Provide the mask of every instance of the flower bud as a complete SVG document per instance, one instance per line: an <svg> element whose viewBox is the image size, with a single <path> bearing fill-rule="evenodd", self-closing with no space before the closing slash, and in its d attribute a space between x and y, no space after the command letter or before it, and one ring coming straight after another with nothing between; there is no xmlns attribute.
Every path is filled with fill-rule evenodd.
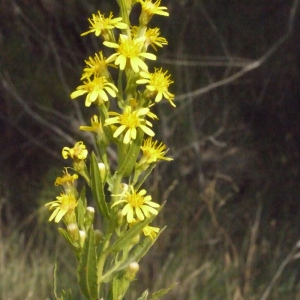
<svg viewBox="0 0 300 300"><path fill-rule="evenodd" d="M106 168L104 163L98 163L98 165L99 169L102 182L105 182L106 178Z"/></svg>
<svg viewBox="0 0 300 300"><path fill-rule="evenodd" d="M80 244L81 248L83 248L86 237L87 236L85 231L81 230L79 230L80 240Z"/></svg>
<svg viewBox="0 0 300 300"><path fill-rule="evenodd" d="M94 232L94 237L95 245L98 245L103 238L103 234L99 229L95 229Z"/></svg>
<svg viewBox="0 0 300 300"><path fill-rule="evenodd" d="M140 239L140 235L139 234L135 236L131 241L132 246L133 245L137 245L135 244L139 243Z"/></svg>
<svg viewBox="0 0 300 300"><path fill-rule="evenodd" d="M137 262L133 262L131 263L127 266L127 268L125 274L125 276L124 276L127 280L132 281L135 277L137 273L139 270L139 264Z"/></svg>
<svg viewBox="0 0 300 300"><path fill-rule="evenodd" d="M79 230L77 224L75 223L71 223L67 225L67 231L72 242L77 242L80 238Z"/></svg>
<svg viewBox="0 0 300 300"><path fill-rule="evenodd" d="M121 183L121 185L122 193L126 193L128 190L128 186L129 188L128 184L124 183Z"/></svg>
<svg viewBox="0 0 300 300"><path fill-rule="evenodd" d="M85 215L85 224L86 228L88 228L93 224L95 213L95 209L92 207L87 207Z"/></svg>

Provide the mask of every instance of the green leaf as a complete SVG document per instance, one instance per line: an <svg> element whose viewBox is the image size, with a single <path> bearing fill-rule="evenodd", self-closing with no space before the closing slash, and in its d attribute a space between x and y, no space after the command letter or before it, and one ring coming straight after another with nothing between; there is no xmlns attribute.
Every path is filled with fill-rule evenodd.
<svg viewBox="0 0 300 300"><path fill-rule="evenodd" d="M71 289L70 288L67 292L63 290L62 293L61 297L58 297L57 294L57 256L55 260L54 273L54 296L56 300L73 300Z"/></svg>
<svg viewBox="0 0 300 300"><path fill-rule="evenodd" d="M73 300L72 294L71 290L68 290L67 292L63 290L62 293L61 297L55 299L58 300Z"/></svg>
<svg viewBox="0 0 300 300"><path fill-rule="evenodd" d="M72 248L75 252L77 256L78 255L80 251L80 249L78 245L74 244L70 237L69 237L68 233L65 229L61 228L58 228L59 233L62 235L67 242Z"/></svg>
<svg viewBox="0 0 300 300"><path fill-rule="evenodd" d="M148 294L149 294L148 290L145 290L141 296L142 297L140 297L136 300L147 300Z"/></svg>
<svg viewBox="0 0 300 300"><path fill-rule="evenodd" d="M142 130L138 129L137 131L137 135L136 139L131 142L129 149L127 153L122 160L118 169L115 173L120 174L125 177L129 176L134 167L137 160L138 154L139 154L143 139L144 134ZM123 146L122 144L121 147Z"/></svg>
<svg viewBox="0 0 300 300"><path fill-rule="evenodd" d="M94 238L94 231L92 225L86 237L83 248L81 252L80 259L77 272L78 280L79 284L84 295L91 300L98 300L97 272L97 261L95 245Z"/></svg>
<svg viewBox="0 0 300 300"><path fill-rule="evenodd" d="M168 293L172 288L178 284L179 283L175 283L173 284L169 287L168 288L162 289L158 291L151 295L153 296L148 300L154 300L160 298Z"/></svg>
<svg viewBox="0 0 300 300"><path fill-rule="evenodd" d="M86 210L87 205L86 202L86 194L85 187L84 187L81 192L78 200L78 204L76 208L76 210L77 224L80 229L84 228L84 218Z"/></svg>
<svg viewBox="0 0 300 300"><path fill-rule="evenodd" d="M145 220L141 222L137 223L132 227L116 240L116 241L112 246L107 249L107 253L116 252L117 252L124 248L129 244L131 244L133 238L135 238L143 229L146 226L157 216L153 215L149 218L145 218Z"/></svg>
<svg viewBox="0 0 300 300"><path fill-rule="evenodd" d="M92 193L96 203L98 209L101 214L109 219L110 215L109 209L107 204L105 200L105 195L104 193L102 180L101 178L97 160L95 154L93 153L92 152L90 164L91 183L91 187Z"/></svg>
<svg viewBox="0 0 300 300"><path fill-rule="evenodd" d="M155 239L153 240L148 237L146 237L133 248L126 259L115 263L115 265L103 275L102 280L103 282L107 282L111 281L114 276L120 271L122 271L126 269L128 265L132 262L139 262L139 261L148 251L155 242L158 237L160 234L164 229L164 227L159 233Z"/></svg>
<svg viewBox="0 0 300 300"><path fill-rule="evenodd" d="M112 289L112 293L113 299L123 299L123 297L121 298L120 296L122 289L122 278L119 277L121 276L115 276L112 281L112 285L111 287Z"/></svg>
<svg viewBox="0 0 300 300"><path fill-rule="evenodd" d="M156 163L151 163L153 164L150 164L146 171L143 172L140 176L138 180L138 182L135 186L135 189L138 190L146 179L151 173L154 168L156 165Z"/></svg>
<svg viewBox="0 0 300 300"><path fill-rule="evenodd" d="M53 283L54 287L54 293L55 299L58 299L57 292L57 256L55 259L54 271L54 275L53 273L54 277L54 281Z"/></svg>
<svg viewBox="0 0 300 300"><path fill-rule="evenodd" d="M166 227L165 227L161 229L154 240L148 237L145 237L143 241L135 246L129 255L130 259L130 260L138 262L149 250Z"/></svg>

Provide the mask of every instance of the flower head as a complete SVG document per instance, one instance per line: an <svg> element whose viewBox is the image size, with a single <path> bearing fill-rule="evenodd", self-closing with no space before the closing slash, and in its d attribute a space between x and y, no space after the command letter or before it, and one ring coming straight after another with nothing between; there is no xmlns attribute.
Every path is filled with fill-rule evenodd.
<svg viewBox="0 0 300 300"><path fill-rule="evenodd" d="M152 127L152 125L149 121L145 120L145 116L149 116L153 119L158 119L156 115L150 112L149 108L143 108L132 110L132 106L128 106L124 108L123 115L115 112L109 112L109 115L115 116L105 120L105 126L115 124L121 124L114 133L113 136L114 138L118 137L121 133L125 133L123 140L123 143L128 144L132 140L136 139L137 132L137 128L139 128L145 132L148 136L153 136L156 134L148 127Z"/></svg>
<svg viewBox="0 0 300 300"><path fill-rule="evenodd" d="M146 39L147 37L145 44L147 49L148 45L150 45L157 51L156 47L154 46L162 47L163 45L167 45L168 43L166 39L162 37L159 37L160 33L160 29L158 28L149 28L145 33Z"/></svg>
<svg viewBox="0 0 300 300"><path fill-rule="evenodd" d="M149 236L153 241L154 239L157 235L157 233L158 233L160 229L157 227L150 226L146 226L143 230L143 232L145 236Z"/></svg>
<svg viewBox="0 0 300 300"><path fill-rule="evenodd" d="M97 115L94 115L91 119L91 126L80 126L79 129L85 131L93 132L98 133L96 134L100 136L103 135L103 129L102 124Z"/></svg>
<svg viewBox="0 0 300 300"><path fill-rule="evenodd" d="M128 190L124 193L117 195L112 195L121 197L121 199L116 201L112 206L113 207L122 203L126 203L122 210L122 215L127 217L127 222L130 223L134 221L135 215L138 220L142 221L146 218L148 218L152 215L157 215L158 213L157 209L160 205L152 201L152 197L150 195L146 195L146 190L143 189L138 192L134 190L134 186L130 185Z"/></svg>
<svg viewBox="0 0 300 300"><path fill-rule="evenodd" d="M44 206L49 206L49 210L54 210L49 219L49 222L53 220L57 223L64 217L69 217L66 215L74 215L74 212L75 208L78 204L78 203L75 198L72 194L60 194L62 195L56 197L57 200L48 203ZM67 223L71 223L72 220L67 220L66 219Z"/></svg>
<svg viewBox="0 0 300 300"><path fill-rule="evenodd" d="M157 234L160 230L160 228L147 225L143 228L143 232L145 236L149 236L153 241L154 239L157 235ZM133 220L129 225L130 228L139 222L139 220L136 220L134 217Z"/></svg>
<svg viewBox="0 0 300 300"><path fill-rule="evenodd" d="M63 170L63 177L57 177L55 182L54 185L56 186L60 185L65 186L73 186L76 179L78 179L78 175L76 174L70 175L68 172L67 168L66 167L64 172Z"/></svg>
<svg viewBox="0 0 300 300"><path fill-rule="evenodd" d="M108 57L106 61L108 63L114 61L115 65L119 65L120 70L124 70L126 66L130 63L131 66L134 72L139 72L139 70L147 70L148 66L145 63L141 58L146 58L152 60L156 60L156 56L153 54L145 52L142 52L145 43L146 37L144 36L134 39L132 39L125 35L120 34L119 44L105 41L103 44L108 47L115 48L117 52Z"/></svg>
<svg viewBox="0 0 300 300"><path fill-rule="evenodd" d="M62 153L63 158L66 159L67 159L69 155L72 159L77 160L83 160L87 158L88 152L85 145L84 145L82 141L78 141L73 148L65 147L63 148Z"/></svg>
<svg viewBox="0 0 300 300"><path fill-rule="evenodd" d="M113 84L108 82L106 78L103 76L99 77L95 77L92 81L88 78L89 79L83 83L85 84L77 87L77 89L69 96L73 99L86 93L87 93L85 104L86 107L89 107L91 104L97 100L101 103L101 100L108 101L108 98L107 93L113 97L116 97L116 92L118 91L117 87Z"/></svg>
<svg viewBox="0 0 300 300"><path fill-rule="evenodd" d="M145 26L146 25L149 23L154 14L162 15L163 16L169 16L169 13L164 10L167 10L167 7L161 6L159 6L161 2L161 0L157 0L154 2L151 1L153 0L139 0L140 3L142 7L142 11L139 20L140 24Z"/></svg>
<svg viewBox="0 0 300 300"><path fill-rule="evenodd" d="M79 179L77 174L70 175L68 172L68 168L65 168L65 171L63 171L63 176L61 177L57 177L55 182L54 184L55 186L62 185L65 192L67 194L77 195L77 191L75 183L75 180Z"/></svg>
<svg viewBox="0 0 300 300"><path fill-rule="evenodd" d="M121 23L122 19L121 17L115 18L113 18L113 14L111 11L109 17L107 18L104 17L104 14L100 14L100 11L98 11L98 15L92 14L92 18L91 19L89 18L88 20L91 25L89 28L90 28L90 30L81 34L81 36L94 32L96 36L100 36L100 34L103 34L106 39L108 33L107 31L112 29L115 27L121 29L125 29L127 28L127 24L122 22Z"/></svg>
<svg viewBox="0 0 300 300"><path fill-rule="evenodd" d="M141 164L145 163L150 164L159 160L164 160L169 161L174 160L171 158L163 156L167 153L166 145L161 142L161 143L157 145L158 141L152 142L152 137L149 138L145 140L144 141L143 146L141 147L143 154L143 155L139 164Z"/></svg>
<svg viewBox="0 0 300 300"><path fill-rule="evenodd" d="M160 102L163 97L167 99L170 103L172 106L177 107L176 106L173 101L174 97L174 94L170 93L168 90L169 85L173 83L173 81L169 79L171 75L166 75L168 71L164 72L163 74L162 69L163 68L157 69L159 68L155 68L155 72L154 73L150 73L146 71L144 71L140 72L140 77L141 75L142 79L137 80L137 84L147 84L146 87L149 92L150 90L150 96L155 94L155 102Z"/></svg>
<svg viewBox="0 0 300 300"><path fill-rule="evenodd" d="M106 66L110 66L114 67L116 66L112 64L108 64L103 56L102 51L100 51L98 55L97 52L94 57L89 57L89 60L85 60L86 65L87 65L81 78L81 80L86 79L87 79L93 76L95 77L99 77L103 76L105 77L109 77L109 73Z"/></svg>

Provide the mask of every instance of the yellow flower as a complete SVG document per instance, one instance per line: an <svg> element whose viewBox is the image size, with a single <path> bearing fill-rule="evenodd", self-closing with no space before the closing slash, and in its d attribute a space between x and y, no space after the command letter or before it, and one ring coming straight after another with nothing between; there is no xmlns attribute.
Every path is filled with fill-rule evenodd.
<svg viewBox="0 0 300 300"><path fill-rule="evenodd" d="M123 216L127 216L127 222L130 223L134 221L134 217L136 216L138 220L143 221L145 217L148 218L152 215L157 215L158 213L157 209L160 205L156 203L151 201L152 197L149 195L145 196L147 191L143 189L138 192L134 190L134 188L131 184L126 192L118 195L112 195L121 197L121 200L117 200L112 206L113 207L121 203L125 203L121 213Z"/></svg>
<svg viewBox="0 0 300 300"><path fill-rule="evenodd" d="M157 52L155 45L159 47L162 47L163 45L167 45L168 43L166 39L162 37L159 37L160 33L160 32L159 28L149 28L145 33L146 39L147 37L145 44L147 49L148 45L151 45Z"/></svg>
<svg viewBox="0 0 300 300"><path fill-rule="evenodd" d="M108 66L116 67L112 64L108 64L103 56L102 51L100 51L98 55L96 53L94 57L89 57L89 60L85 60L86 65L87 65L81 78L81 80L90 78L92 76L96 77L100 77L103 76L108 78L110 75L107 69L107 65Z"/></svg>
<svg viewBox="0 0 300 300"><path fill-rule="evenodd" d="M94 132L98 134L99 135L103 134L103 128L101 123L101 119L99 122L99 119L97 115L94 115L91 119L91 126L80 126L79 129L85 131Z"/></svg>
<svg viewBox="0 0 300 300"><path fill-rule="evenodd" d="M106 61L108 63L114 61L115 65L119 65L120 70L124 70L126 66L127 66L129 62L134 72L139 72L139 70L147 70L148 66L145 63L140 57L145 58L152 60L156 60L156 56L153 54L145 52L141 52L144 46L146 38L145 36L136 39L132 39L125 35L120 34L119 44L105 41L103 44L108 47L115 48L117 52L108 57Z"/></svg>
<svg viewBox="0 0 300 300"><path fill-rule="evenodd" d="M65 186L73 186L76 179L78 179L78 175L76 174L70 175L68 172L67 168L66 167L64 172L63 170L63 177L57 177L55 182L54 185L56 186L60 185Z"/></svg>
<svg viewBox="0 0 300 300"><path fill-rule="evenodd" d="M54 184L55 186L62 185L66 194L78 195L77 194L77 192L76 187L74 182L78 179L78 175L76 174L70 175L68 172L68 168L65 168L65 171L63 171L63 176L61 177L57 177L57 178Z"/></svg>
<svg viewBox="0 0 300 300"><path fill-rule="evenodd" d="M139 0L140 3L142 7L142 11L139 20L140 24L144 26L148 24L150 21L153 15L156 14L164 16L169 16L169 13L164 10L167 10L167 7L161 6L159 6L161 2L161 0L157 0L154 2L151 1L153 0Z"/></svg>
<svg viewBox="0 0 300 300"><path fill-rule="evenodd" d="M57 223L65 216L68 214L70 214L74 213L74 210L78 203L73 195L69 194L60 194L62 195L56 197L57 200L48 203L44 206L49 206L49 210L54 210L49 219L49 222L53 220Z"/></svg>
<svg viewBox="0 0 300 300"><path fill-rule="evenodd" d="M148 236L152 239L150 240L155 240L153 239L157 236L157 232L158 233L160 229L157 227L150 226L146 226L143 230L143 232L145 236Z"/></svg>
<svg viewBox="0 0 300 300"><path fill-rule="evenodd" d="M94 32L96 36L100 36L101 32L103 35L107 34L107 30L111 30L115 27L121 29L126 29L128 25L120 21L123 19L121 17L115 18L113 18L113 14L111 11L109 17L107 18L104 17L104 14L100 14L100 11L98 11L98 15L92 14L92 19L89 18L88 21L90 22L91 26L90 25L90 30L81 34L81 36Z"/></svg>
<svg viewBox="0 0 300 300"><path fill-rule="evenodd" d="M150 164L158 161L159 160L164 160L169 161L173 160L172 158L164 157L168 150L166 150L166 145L161 142L159 145L157 145L158 141L152 142L152 137L148 138L149 139L144 140L143 146L141 147L143 154L143 155L139 164L141 164L145 163Z"/></svg>
<svg viewBox="0 0 300 300"><path fill-rule="evenodd" d="M131 106L128 106L124 109L123 114L121 114L114 112L109 112L109 115L116 116L105 120L105 126L115 124L121 124L114 133L112 137L117 138L121 133L125 133L123 140L123 143L128 144L132 140L136 139L137 132L137 128L141 128L146 134L150 136L154 136L156 134L148 127L152 127L152 125L149 121L145 120L145 116L149 116L153 119L157 119L156 115L150 112L149 108L142 108L132 111Z"/></svg>
<svg viewBox="0 0 300 300"><path fill-rule="evenodd" d="M83 85L77 87L76 91L75 91L70 95L71 99L73 99L87 93L86 101L85 102L85 106L88 107L92 104L91 103L96 101L97 100L101 102L101 100L108 101L108 98L107 93L113 97L116 97L116 92L119 92L118 91L117 87L113 84L108 82L106 78L103 76L99 77L95 77L92 81L88 78L88 81L85 81Z"/></svg>
<svg viewBox="0 0 300 300"><path fill-rule="evenodd" d="M145 236L149 236L153 241L155 237L156 237L158 232L159 232L160 228L147 225L143 228L143 232ZM139 220L136 220L134 217L131 223L129 223L129 226L130 228L139 222Z"/></svg>
<svg viewBox="0 0 300 300"><path fill-rule="evenodd" d="M150 95L154 94L155 95L155 102L160 102L163 97L167 99L170 103L172 106L177 107L176 106L173 101L174 97L174 94L170 93L168 90L169 85L173 83L173 81L169 79L171 75L166 75L168 71L164 72L163 74L162 69L163 68L157 69L159 68L155 68L155 72L153 73L146 72L144 71L140 72L140 77L141 75L142 79L137 80L137 84L149 84L145 87L151 92Z"/></svg>
<svg viewBox="0 0 300 300"><path fill-rule="evenodd" d="M78 141L73 148L65 147L63 148L62 153L63 158L66 159L67 159L69 155L72 159L77 160L75 159L82 160L83 160L87 158L88 152L85 145L84 145L82 141Z"/></svg>

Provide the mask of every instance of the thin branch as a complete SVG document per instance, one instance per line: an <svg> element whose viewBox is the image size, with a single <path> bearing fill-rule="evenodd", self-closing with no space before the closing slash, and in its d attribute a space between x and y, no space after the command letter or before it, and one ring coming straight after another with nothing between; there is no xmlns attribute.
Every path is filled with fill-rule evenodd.
<svg viewBox="0 0 300 300"><path fill-rule="evenodd" d="M63 131L58 127L54 124L49 122L42 117L31 109L29 105L26 102L18 93L12 83L7 80L8 76L3 76L5 75L0 74L0 79L3 86L6 91L19 103L26 113L30 116L37 122L43 126L54 132L73 145L76 141L67 133Z"/></svg>
<svg viewBox="0 0 300 300"><path fill-rule="evenodd" d="M283 271L290 261L291 262L294 258L294 256L297 251L299 248L299 241L298 241L291 251L283 261L276 272L272 279L270 283L263 294L260 300L266 300L269 296L271 292L277 281L281 275Z"/></svg>
<svg viewBox="0 0 300 300"><path fill-rule="evenodd" d="M247 66L252 63L253 63L253 61L248 59L237 59L233 57L229 56L221 59L218 57L210 57L206 59L204 58L200 58L196 60L182 59L170 59L164 58L159 60L160 63L164 64L181 66L188 67L237 67L239 68Z"/></svg>
<svg viewBox="0 0 300 300"><path fill-rule="evenodd" d="M7 122L17 130L20 134L26 138L28 142L21 146L20 145L16 148L14 152L11 151L5 155L1 157L0 161L0 165L7 160L9 156L10 156L16 152L20 151L21 148L24 147L28 146L29 144L33 144L39 147L46 153L55 158L60 160L62 156L58 154L54 151L53 151L46 146L44 144L42 141L41 136L33 136L22 128L22 127L17 124L17 122L14 122L12 118L6 117L1 114L0 115L0 119L5 120L3 121Z"/></svg>
<svg viewBox="0 0 300 300"><path fill-rule="evenodd" d="M286 33L280 38L277 41L267 52L258 59L247 65L237 72L232 75L227 77L223 79L210 84L202 88L180 95L175 98L176 102L188 99L183 105L185 106L190 104L194 99L194 98L210 91L217 88L228 84L238 79L243 76L247 73L259 67L269 59L291 35L294 25L295 19L295 15L299 4L299 0L294 0L293 4L290 11L290 15L288 23L288 29Z"/></svg>
<svg viewBox="0 0 300 300"><path fill-rule="evenodd" d="M256 242L258 234L258 231L260 223L262 210L262 206L260 203L257 210L254 223L251 229L250 242L247 256L245 269L244 272L244 277L245 281L243 289L243 292L244 296L248 294L252 277L253 266L253 262L257 248Z"/></svg>

